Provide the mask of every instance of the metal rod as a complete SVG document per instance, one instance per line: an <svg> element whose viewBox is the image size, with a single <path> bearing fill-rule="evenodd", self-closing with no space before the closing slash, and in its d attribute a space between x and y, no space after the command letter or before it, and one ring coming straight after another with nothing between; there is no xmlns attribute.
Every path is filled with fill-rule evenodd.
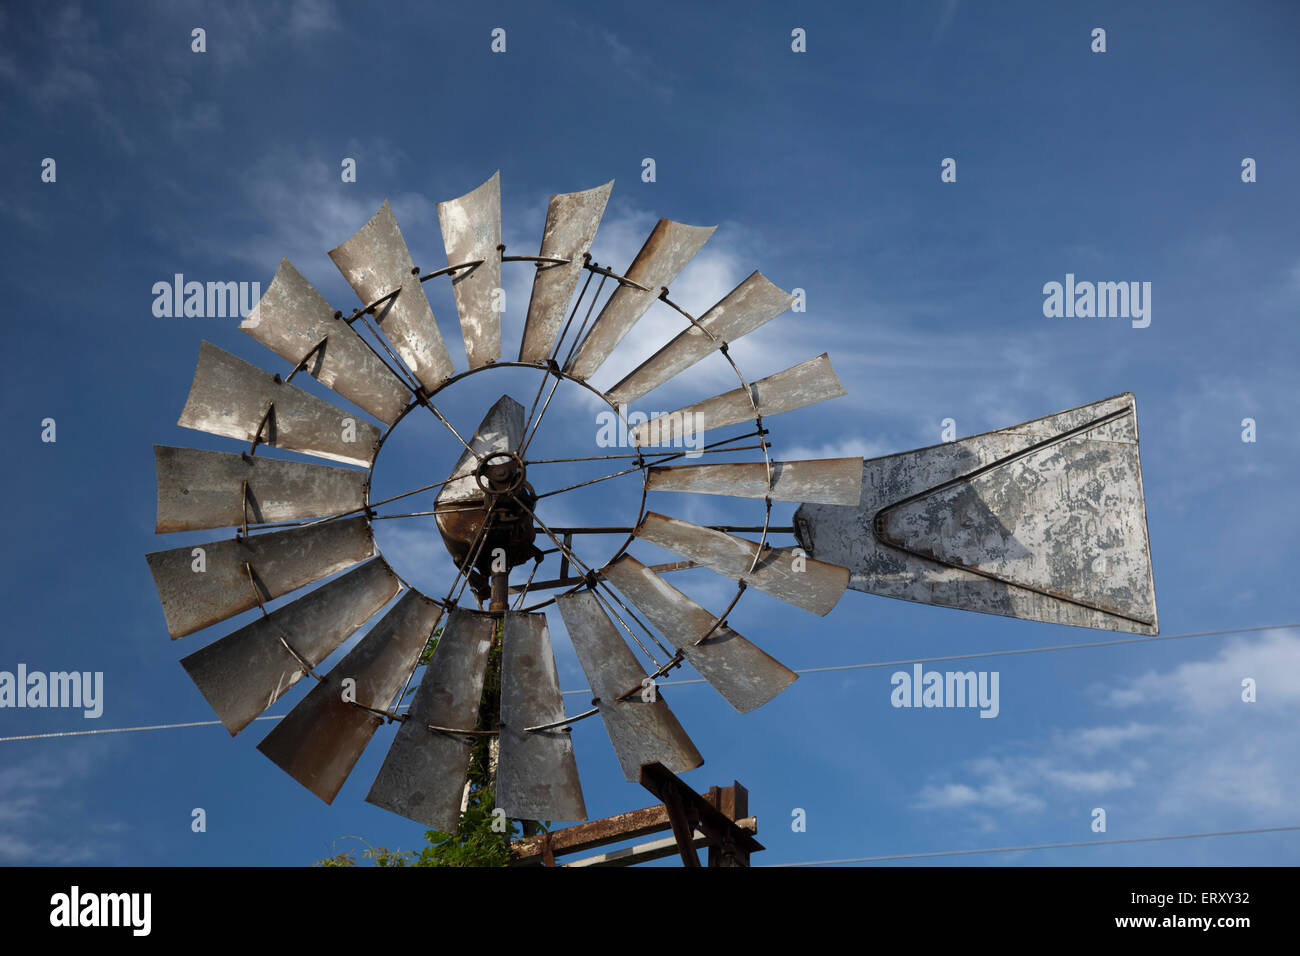
<svg viewBox="0 0 1300 956"><path fill-rule="evenodd" d="M613 278L622 285L627 285L642 291L651 291L650 289L623 275L616 273L611 270L601 267L593 261L583 266L593 272L609 278Z"/></svg>
<svg viewBox="0 0 1300 956"><path fill-rule="evenodd" d="M565 726L587 718L599 713L599 708L595 707L578 715L571 717L567 717L546 724L525 728L525 732L538 732L553 729L557 727Z"/></svg>
<svg viewBox="0 0 1300 956"><path fill-rule="evenodd" d="M536 434L544 417L554 395L562 379L557 375L545 402L530 433L526 436L518 453L521 458L526 451L532 439Z"/></svg>
<svg viewBox="0 0 1300 956"><path fill-rule="evenodd" d="M554 542L562 548L563 553L567 554L571 561L588 575L595 573L581 561L571 549L564 547L560 539L520 500L516 498L516 502L522 510L526 512ZM648 657L657 665L657 658L645 647L619 615L608 604L601 596L597 587L591 587L591 592L598 602L605 604L608 610L617 618L619 622ZM600 583L598 576L595 580Z"/></svg>
<svg viewBox="0 0 1300 956"><path fill-rule="evenodd" d="M595 478L579 483L537 495L538 500L544 498L591 485L600 482L642 471L642 466L638 466Z"/></svg>
<svg viewBox="0 0 1300 956"><path fill-rule="evenodd" d="M460 442L480 463L483 459L483 456L472 448L446 418L428 398L424 397L421 403L430 409L433 414L445 425ZM419 392L416 397L422 396L423 392Z"/></svg>
<svg viewBox="0 0 1300 956"><path fill-rule="evenodd" d="M400 358L394 352L376 327L371 325L369 320L365 318L363 313L361 320L364 326L379 343L396 365L396 369L380 356L363 336L357 336L369 346L371 350L407 389L414 394L418 393L421 386L414 375Z"/></svg>
<svg viewBox="0 0 1300 956"><path fill-rule="evenodd" d="M322 338L301 358L284 380L284 384L289 384L297 373L305 369L307 363L316 353L324 348L329 337L328 334Z"/></svg>
<svg viewBox="0 0 1300 956"><path fill-rule="evenodd" d="M555 361L564 340L567 335L572 322L585 296L595 274L589 271L582 289L570 312L569 316L560 335L554 343L550 357L551 361ZM590 253L585 253L584 258L584 263L591 261Z"/></svg>
<svg viewBox="0 0 1300 956"><path fill-rule="evenodd" d="M583 340L585 331L595 305L598 300L607 276L613 274L601 269L588 259L585 267L602 273L602 278L594 295L582 322L566 355L564 364L567 368L574 353Z"/></svg>
<svg viewBox="0 0 1300 956"><path fill-rule="evenodd" d="M503 255L500 260L504 262L513 261L531 261L537 263L539 266L543 264L558 265L568 265L573 259L565 258L535 256L505 256Z"/></svg>
<svg viewBox="0 0 1300 956"><path fill-rule="evenodd" d="M422 283L439 276L453 273L465 269L474 269L484 264L486 260L482 259L468 261L464 263L448 266L419 277L419 281Z"/></svg>

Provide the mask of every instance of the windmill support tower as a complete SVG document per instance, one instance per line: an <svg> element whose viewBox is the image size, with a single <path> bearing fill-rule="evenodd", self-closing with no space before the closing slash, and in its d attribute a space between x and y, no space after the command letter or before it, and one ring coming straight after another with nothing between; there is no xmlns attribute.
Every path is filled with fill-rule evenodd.
<svg viewBox="0 0 1300 956"><path fill-rule="evenodd" d="M560 855L589 851L613 843L671 830L671 837L565 863L571 867L625 867L678 854L686 868L700 867L698 847L708 847L707 865L711 868L749 867L751 854L765 849L755 838L758 820L748 814L748 792L738 781L727 787L711 787L706 794L698 794L659 763L642 767L642 785L662 802L657 805L546 833L511 844L511 866L556 866Z"/></svg>

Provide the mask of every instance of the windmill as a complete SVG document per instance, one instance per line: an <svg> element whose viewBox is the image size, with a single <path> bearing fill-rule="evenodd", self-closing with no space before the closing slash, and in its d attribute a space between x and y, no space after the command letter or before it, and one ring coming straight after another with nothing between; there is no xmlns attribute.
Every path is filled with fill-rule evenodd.
<svg viewBox="0 0 1300 956"><path fill-rule="evenodd" d="M472 741L484 733L497 738L497 805L514 819L586 820L569 727L598 713L629 781L654 762L677 774L704 762L654 682L688 663L737 711L750 712L789 687L797 675L729 627L727 617L749 587L817 615L827 615L847 588L914 601L1064 624L1155 634L1156 621L1133 398L1127 394L984 435L884 458L774 461L768 420L846 394L824 353L753 381L744 377L728 346L789 309L793 298L756 271L698 318L676 303L667 289L715 230L660 219L624 274L599 265L589 253L613 184L551 197L538 256L507 256L502 242L499 176L437 208L449 265L421 276L388 203L330 255L363 304L349 315L335 310L286 259L241 329L286 362L287 375L269 373L205 341L179 425L249 444L231 452L156 446L159 533L234 528L234 537L147 555L173 640L258 608L262 616L186 656L181 663L232 735L239 733L306 675L317 683L258 746L263 753L323 801L332 802L376 731L387 722L399 727L366 800L441 831L457 829ZM561 382L580 388L616 413L629 438L627 453L599 455L642 480L637 519L625 527L552 527L545 519L545 472L530 445ZM425 594L400 577L378 551L370 523L396 500L433 492L433 508L401 516L433 521L457 571L445 598ZM372 495L373 464L397 424L427 411L455 438L459 456L436 482L388 499ZM710 356L720 356L737 378L737 387L647 421L631 422L625 408ZM656 301L680 314L682 330L606 392L590 381ZM728 496L762 503L762 524L704 526L648 508L662 492ZM507 367L541 373L531 409L508 394L473 414L441 404L452 384ZM535 272L518 359L502 360L500 292L506 262L531 262ZM593 693L591 710L565 713L546 612L557 609ZM422 284L439 276L451 282L469 368L456 370ZM715 614L669 583L669 573L701 566L736 583L731 602ZM489 652L501 641L500 727L475 728ZM594 533L627 533L611 559L594 563L572 539ZM351 411L291 384L303 372L365 413ZM715 460L682 464L681 440L695 434ZM441 633L406 712L400 706L433 633ZM326 675L317 667L375 617L375 623ZM682 559L652 566L633 554L646 542ZM773 501L799 503L792 527L771 524ZM262 448L290 451L346 466L267 457ZM327 582L270 610L266 605L327 578ZM555 578L535 580L546 562L559 563ZM592 319L604 284L613 289Z"/></svg>

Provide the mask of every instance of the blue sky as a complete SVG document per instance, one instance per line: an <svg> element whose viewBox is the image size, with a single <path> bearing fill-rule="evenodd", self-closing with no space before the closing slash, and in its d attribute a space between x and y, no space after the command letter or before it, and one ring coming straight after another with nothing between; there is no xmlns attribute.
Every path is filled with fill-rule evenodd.
<svg viewBox="0 0 1300 956"><path fill-rule="evenodd" d="M959 3L787 5L347 4L301 3L48 4L0 11L0 216L9 301L2 402L10 429L0 669L104 671L104 714L0 709L0 736L213 719L176 660L246 621L246 616L171 643L143 554L223 534L154 536L154 443L237 450L236 444L176 426L203 339L272 370L284 364L223 318L155 318L152 285L172 278L268 283L284 255L340 310L359 304L326 255L389 198L420 266L446 263L433 204L462 195L500 169L508 253L535 254L549 196L616 181L592 254L623 270L659 216L720 228L672 289L683 306L699 314L755 269L808 300L733 348L751 380L828 350L849 396L771 420L778 458L880 455L937 443L943 418L972 435L1127 391L1137 394L1150 538L1163 634L1300 622L1291 567L1300 521L1294 501L1300 249L1295 238L1299 11L1291 4ZM1091 839L1091 809L1107 808L1107 839L1298 824L1300 628L996 659L975 666L1000 672L1001 713L892 708L888 668L809 674L760 711L739 716L705 684L668 688L667 698L707 761L685 778L700 789L738 779L749 788L767 864ZM363 802L393 731L381 731L333 806L325 807L256 751L266 721L232 739L219 727L0 743L0 863L304 864L359 843L418 848L424 828ZM750 590L729 621L788 667L803 668L1104 640L1106 634L927 607L849 592L824 620ZM1282 834L956 858L964 864L1296 864L1300 836ZM1065 278L1152 283L1152 323L1043 317L1043 286ZM599 720L573 730L588 808L593 818L649 804L649 794L623 780ZM454 451L432 427L398 433L375 478L403 490L446 477ZM385 555L434 589L447 563L426 526L379 533ZM596 379L607 386L680 328L680 318L656 305ZM541 515L563 525L597 513L635 517L637 487L613 481ZM457 393L457 421L469 430L503 391L527 403L536 378L493 373ZM669 410L732 386L724 363L707 362L644 400L646 410ZM577 393L557 395L548 448L591 447L594 409ZM670 495L657 509L692 520L762 520L755 503ZM506 265L505 351L517 349L531 267ZM733 587L707 571L686 571L672 582L719 611ZM464 365L449 287L425 284L459 368ZM551 616L563 687L587 686L556 614ZM1242 678L1258 680L1257 703L1240 702ZM207 30L207 53L190 52L192 28ZM939 181L943 158L957 159L957 182ZM340 182L343 158L357 160L357 182ZM207 833L190 832L194 807L206 809ZM1257 161L1258 182L1242 183L1242 158ZM1107 52L1090 52L1093 28L1106 29ZM40 441L42 419L56 419L57 442ZM792 29L806 30L807 53L791 52ZM490 52L495 27L506 29L506 53ZM43 158L56 160L56 182L41 182ZM641 182L643 158L656 160L656 182ZM1256 420L1257 441L1241 441L1245 417ZM281 715L305 692L300 688L269 711ZM806 811L806 833L790 829L794 809Z"/></svg>

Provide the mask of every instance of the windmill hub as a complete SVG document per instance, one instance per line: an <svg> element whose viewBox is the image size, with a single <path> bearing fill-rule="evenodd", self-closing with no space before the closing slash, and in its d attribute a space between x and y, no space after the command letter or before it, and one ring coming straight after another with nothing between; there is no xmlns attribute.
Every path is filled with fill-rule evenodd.
<svg viewBox="0 0 1300 956"><path fill-rule="evenodd" d="M512 451L493 453L483 458L475 470L475 478L480 489L489 494L502 495L512 494L525 483L526 467L518 454Z"/></svg>
<svg viewBox="0 0 1300 956"><path fill-rule="evenodd" d="M480 600L492 599L494 605L503 601L511 569L541 557L534 543L536 532L531 514L536 507L537 495L527 481L525 463L511 445L516 443L509 423L497 432L490 427L481 428L474 441L475 452L466 452L454 473L466 476L442 497L437 521L444 543L458 567L465 567L471 588ZM496 408L509 410L518 405L505 396ZM493 421L493 413L489 413L488 423Z"/></svg>

